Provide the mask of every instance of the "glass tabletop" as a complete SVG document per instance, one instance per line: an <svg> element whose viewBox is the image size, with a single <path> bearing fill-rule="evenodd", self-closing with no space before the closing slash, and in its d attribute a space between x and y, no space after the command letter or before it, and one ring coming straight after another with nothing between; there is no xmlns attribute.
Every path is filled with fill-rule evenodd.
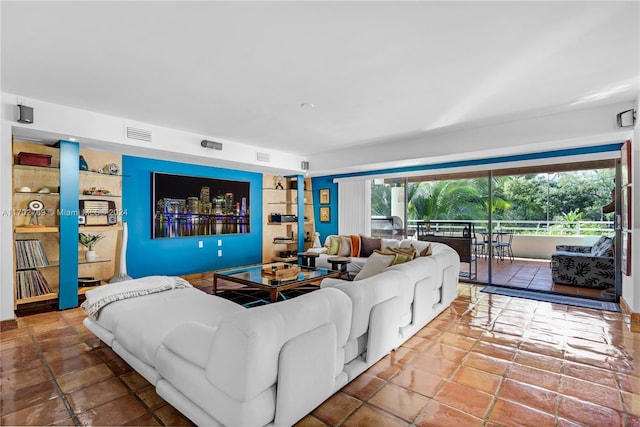
<svg viewBox="0 0 640 427"><path fill-rule="evenodd" d="M316 269L309 269L301 268L301 271L296 276L287 278L282 280L274 280L274 276L263 273L263 269L268 269L274 266L283 265L283 263L272 263L227 270L215 274L219 276L236 279L247 282L251 282L268 286L278 286L298 281L320 279L330 274L334 274L335 271L320 268Z"/></svg>

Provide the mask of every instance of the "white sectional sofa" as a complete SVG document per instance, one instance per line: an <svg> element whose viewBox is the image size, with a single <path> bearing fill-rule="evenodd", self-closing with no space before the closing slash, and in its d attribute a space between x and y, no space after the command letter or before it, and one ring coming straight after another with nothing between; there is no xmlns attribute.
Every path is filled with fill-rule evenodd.
<svg viewBox="0 0 640 427"><path fill-rule="evenodd" d="M389 238L386 247L396 247L405 248L414 247L421 253L429 244L431 248L431 256L419 256L411 261L387 267L381 273L361 280L351 281L340 279L324 279L321 288L334 287L339 289L352 296L361 286L365 289L372 283L398 283L400 291L398 319L399 326L396 346L403 343L450 305L457 295L457 288L460 265L460 258L456 251L443 243L409 240L396 241L398 245L391 243ZM359 265L356 270L361 271L368 258L359 258L355 260ZM319 258L325 260L333 255L322 254ZM397 272L403 273L403 277L397 276Z"/></svg>
<svg viewBox="0 0 640 427"><path fill-rule="evenodd" d="M198 425L257 426L269 425L286 426L292 425L341 388L402 343L449 305L455 297L459 264L456 252L434 243L433 255L390 267L375 276L352 282L325 278L319 290L285 301L248 309L220 297L206 294L193 288L181 278L157 276L102 286L99 292L89 291L83 308L90 316L84 320L84 325L155 386L158 394Z"/></svg>

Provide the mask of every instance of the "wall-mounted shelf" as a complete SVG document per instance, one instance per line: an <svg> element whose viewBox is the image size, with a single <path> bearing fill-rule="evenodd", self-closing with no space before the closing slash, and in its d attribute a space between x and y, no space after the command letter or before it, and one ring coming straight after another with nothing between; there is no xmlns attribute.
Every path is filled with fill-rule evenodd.
<svg viewBox="0 0 640 427"><path fill-rule="evenodd" d="M49 227L45 226L43 227L18 227L14 228L14 232L17 234L25 234L46 233L58 233L59 231L59 227Z"/></svg>

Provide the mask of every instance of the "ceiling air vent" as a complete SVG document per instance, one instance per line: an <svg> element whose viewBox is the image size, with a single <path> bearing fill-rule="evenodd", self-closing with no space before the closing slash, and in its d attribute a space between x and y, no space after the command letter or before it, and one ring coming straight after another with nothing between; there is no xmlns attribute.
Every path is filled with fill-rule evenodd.
<svg viewBox="0 0 640 427"><path fill-rule="evenodd" d="M152 135L151 131L136 128L128 126L125 126L125 138L130 139L143 141L148 142L152 142Z"/></svg>
<svg viewBox="0 0 640 427"><path fill-rule="evenodd" d="M259 161L266 162L270 162L270 155L266 153L263 153L257 152L257 160Z"/></svg>

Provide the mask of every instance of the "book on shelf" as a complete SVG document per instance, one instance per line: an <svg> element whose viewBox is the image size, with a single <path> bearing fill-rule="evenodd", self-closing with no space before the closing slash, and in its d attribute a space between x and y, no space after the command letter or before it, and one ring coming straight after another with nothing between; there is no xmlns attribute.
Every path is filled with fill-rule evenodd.
<svg viewBox="0 0 640 427"><path fill-rule="evenodd" d="M16 284L17 296L18 299L22 299L47 294L51 292L46 279L39 270L24 270L22 271L18 271L16 276L17 280Z"/></svg>
<svg viewBox="0 0 640 427"><path fill-rule="evenodd" d="M45 267L50 265L43 247L41 241L36 239L32 239L28 240L15 240L16 252L16 267L18 270L25 269L31 269L41 267Z"/></svg>

